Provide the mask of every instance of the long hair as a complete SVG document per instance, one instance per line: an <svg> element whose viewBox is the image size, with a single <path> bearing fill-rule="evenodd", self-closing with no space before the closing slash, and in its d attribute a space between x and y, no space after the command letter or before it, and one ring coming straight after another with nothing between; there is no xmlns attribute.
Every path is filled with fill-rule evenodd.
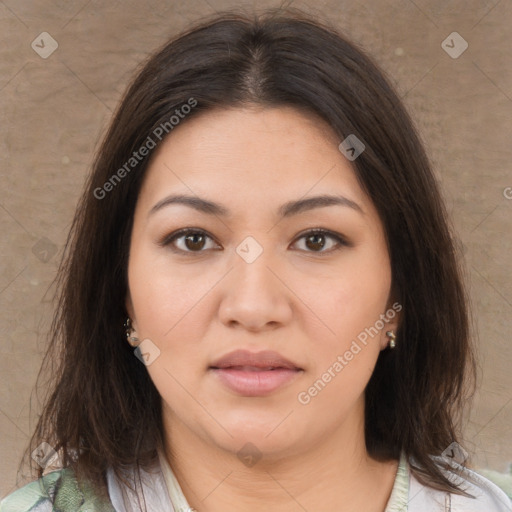
<svg viewBox="0 0 512 512"><path fill-rule="evenodd" d="M431 487L460 492L442 473L432 459L460 437L460 414L473 389L475 364L470 337L468 302L455 243L439 187L411 118L385 75L363 50L348 40L333 27L296 9L271 10L253 15L230 10L202 20L169 41L145 62L123 96L96 157L73 221L58 274L58 303L41 372L47 367L51 380L46 401L28 450L46 441L60 454L63 465L74 469L78 477L90 479L100 492L106 492L104 474L110 465L116 472L127 465L146 466L155 458L156 440L162 437L161 399L144 366L135 357L125 338L128 250L136 201L151 154L139 154L140 147L158 144L172 131L178 109L181 124L209 109L257 105L265 107L291 106L326 120L342 142L351 133L364 142L366 149L353 163L358 182L374 203L383 223L390 257L394 295L403 307L396 350L381 352L365 392L365 435L368 454L379 460L398 459L401 450L414 462L413 469L419 479Z"/></svg>

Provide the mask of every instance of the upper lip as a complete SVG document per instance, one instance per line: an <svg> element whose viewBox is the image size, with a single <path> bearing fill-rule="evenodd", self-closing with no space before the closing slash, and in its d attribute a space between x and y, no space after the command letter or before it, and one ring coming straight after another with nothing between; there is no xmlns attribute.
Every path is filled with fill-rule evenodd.
<svg viewBox="0 0 512 512"><path fill-rule="evenodd" d="M209 368L220 369L234 367L252 367L265 369L282 368L297 370L302 369L275 351L266 350L255 353L245 350L236 350L225 355L214 362Z"/></svg>

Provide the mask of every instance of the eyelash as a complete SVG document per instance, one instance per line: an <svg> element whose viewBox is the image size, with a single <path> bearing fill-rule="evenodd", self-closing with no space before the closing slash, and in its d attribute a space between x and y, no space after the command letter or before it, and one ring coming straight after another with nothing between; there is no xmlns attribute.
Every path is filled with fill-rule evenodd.
<svg viewBox="0 0 512 512"><path fill-rule="evenodd" d="M184 228L166 236L157 244L163 248L169 246L173 252L181 254L198 254L208 251L206 250L192 251L179 249L172 245L174 241L186 235L193 234L205 235L207 237L213 240L215 239L202 229L188 228ZM352 245L339 234L322 228L315 228L301 234L296 238L295 242L303 238L313 235L319 234L334 239L338 244L338 245L326 251L305 251L314 254L328 254L338 250L344 246L347 247Z"/></svg>

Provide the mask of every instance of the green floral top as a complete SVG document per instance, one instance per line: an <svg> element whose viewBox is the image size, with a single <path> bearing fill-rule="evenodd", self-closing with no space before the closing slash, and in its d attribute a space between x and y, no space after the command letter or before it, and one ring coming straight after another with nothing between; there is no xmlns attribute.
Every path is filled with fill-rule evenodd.
<svg viewBox="0 0 512 512"><path fill-rule="evenodd" d="M92 487L86 484L79 485L72 469L67 468L53 471L34 481L27 484L6 497L0 503L0 512L44 512L48 511L57 512L116 512L111 503L100 500L96 495Z"/></svg>

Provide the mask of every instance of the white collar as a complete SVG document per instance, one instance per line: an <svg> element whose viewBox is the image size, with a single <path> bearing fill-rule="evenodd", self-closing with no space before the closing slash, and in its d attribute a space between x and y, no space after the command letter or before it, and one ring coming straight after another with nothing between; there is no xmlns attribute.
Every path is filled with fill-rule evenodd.
<svg viewBox="0 0 512 512"><path fill-rule="evenodd" d="M182 491L181 487L174 474L162 450L159 447L158 454L160 465L162 472L172 504L177 511L188 512L196 512L188 503Z"/></svg>
<svg viewBox="0 0 512 512"><path fill-rule="evenodd" d="M512 512L512 503L503 490L486 478L454 461L440 457L432 457L449 480L455 483L475 498L471 498L457 494L436 490L423 485L415 478L414 474L410 473L410 481L408 505L408 512ZM445 468L440 464L447 461L451 467L451 470Z"/></svg>
<svg viewBox="0 0 512 512"><path fill-rule="evenodd" d="M512 504L507 495L496 485L484 477L454 462L450 465L455 469L461 471L463 476L457 476L454 472L441 468L450 479L462 483L467 492L476 497L476 499L432 489L421 484L410 471L410 466L402 453L392 492L386 508L386 512L512 512ZM136 491L132 490L117 478L111 467L107 471L107 481L110 498L116 512L142 512L137 501L146 502L147 512L195 512L188 503L176 478L162 451L158 448L158 456L154 466L146 471L141 468L141 480L144 498L142 498L141 486L135 479L135 470L124 471L130 482L136 482ZM433 457L437 462L441 461L439 457Z"/></svg>

